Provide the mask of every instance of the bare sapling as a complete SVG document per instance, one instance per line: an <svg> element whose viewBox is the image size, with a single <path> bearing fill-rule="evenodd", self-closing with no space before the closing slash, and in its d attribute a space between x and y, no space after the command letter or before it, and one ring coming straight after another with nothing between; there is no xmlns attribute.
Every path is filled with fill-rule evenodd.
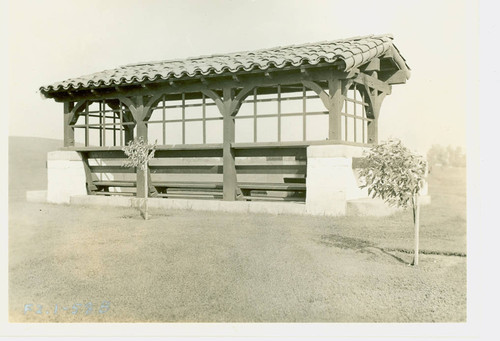
<svg viewBox="0 0 500 341"><path fill-rule="evenodd" d="M148 163L154 156L156 148L156 142L153 144L148 144L141 136L131 141L122 149L124 151L128 158L123 165L125 167L134 167L138 168L143 172L144 190L144 198L142 198L139 204L139 208L141 215L145 220L149 220L148 203L149 188L148 177Z"/></svg>

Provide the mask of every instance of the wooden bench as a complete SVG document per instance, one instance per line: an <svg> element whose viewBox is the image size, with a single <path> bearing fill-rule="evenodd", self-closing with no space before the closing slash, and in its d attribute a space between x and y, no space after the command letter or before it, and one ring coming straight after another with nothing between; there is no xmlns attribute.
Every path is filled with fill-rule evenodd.
<svg viewBox="0 0 500 341"><path fill-rule="evenodd" d="M238 183L238 187L241 191L242 195L245 200L260 200L283 201L303 201L305 198L306 185L305 180L300 178L296 179L292 178L291 182L277 183L245 182ZM153 182L153 186L158 190L157 197L176 198L197 198L218 199L222 198L223 182L197 182L175 181L173 182ZM121 195L130 196L135 195L136 181L94 181L93 183L98 189L91 193L97 195ZM284 196L278 196L268 195L268 192L289 192L289 194ZM110 188L129 188L130 190L123 192L110 191Z"/></svg>

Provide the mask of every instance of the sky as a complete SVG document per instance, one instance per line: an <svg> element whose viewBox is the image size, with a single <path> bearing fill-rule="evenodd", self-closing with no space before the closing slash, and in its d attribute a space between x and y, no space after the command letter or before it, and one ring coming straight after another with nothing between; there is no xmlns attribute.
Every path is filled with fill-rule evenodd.
<svg viewBox="0 0 500 341"><path fill-rule="evenodd" d="M38 90L40 86L70 78L117 67L125 64L248 50L337 39L374 34L393 33L395 43L413 72L407 84L393 86L392 94L385 99L380 114L379 139L399 138L412 149L425 153L432 144L460 146L465 149L467 115L475 115L467 110L467 65L475 50L474 3L460 0L424 1L268 1L191 0L177 1L87 0L65 1L32 1L20 0L9 2L8 82L9 116L9 136L31 136L62 139L63 105L52 100L43 100Z"/></svg>

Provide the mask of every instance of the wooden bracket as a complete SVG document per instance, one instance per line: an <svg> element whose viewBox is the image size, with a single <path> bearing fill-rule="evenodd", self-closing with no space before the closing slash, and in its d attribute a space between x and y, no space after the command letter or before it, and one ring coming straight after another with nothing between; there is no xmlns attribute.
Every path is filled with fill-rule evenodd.
<svg viewBox="0 0 500 341"><path fill-rule="evenodd" d="M152 107L160 100L163 95L158 93L149 98L148 102L145 105L144 102L145 96L137 96L133 99L125 96L120 96L119 99L124 105L128 107L136 123L140 122L147 121L151 115L152 111Z"/></svg>
<svg viewBox="0 0 500 341"><path fill-rule="evenodd" d="M72 109L70 113L69 122L70 126L71 125L75 124L77 120L79 115L87 101L83 100L78 102L77 102Z"/></svg>
<svg viewBox="0 0 500 341"><path fill-rule="evenodd" d="M212 90L208 89L204 89L200 91L206 96L210 98L214 101L218 108L222 116L225 110L224 105L224 104L220 96Z"/></svg>
<svg viewBox="0 0 500 341"><path fill-rule="evenodd" d="M388 84L372 76L367 75L367 74L362 73L352 80L357 83L364 85L368 87L387 94L391 94L392 89L391 85Z"/></svg>
<svg viewBox="0 0 500 341"><path fill-rule="evenodd" d="M302 84L307 88L311 89L312 90L319 96L326 108L329 109L331 106L330 96L326 93L320 85L312 81L304 80L302 80Z"/></svg>

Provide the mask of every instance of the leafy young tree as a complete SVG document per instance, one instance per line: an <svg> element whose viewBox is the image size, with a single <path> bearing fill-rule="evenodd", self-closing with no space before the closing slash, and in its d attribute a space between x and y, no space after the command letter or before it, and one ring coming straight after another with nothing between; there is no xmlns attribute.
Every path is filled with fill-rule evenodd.
<svg viewBox="0 0 500 341"><path fill-rule="evenodd" d="M392 139L375 146L368 151L364 163L364 168L360 171L360 175L365 179L365 183L360 188L368 188L368 193L372 198L379 197L391 206L395 206L405 208L412 207L413 211L413 218L415 230L415 251L413 265L418 265L419 243L419 216L420 206L418 200L420 192L423 187L426 174L427 163L423 157L412 152L406 147L402 145L401 141L396 139Z"/></svg>
<svg viewBox="0 0 500 341"><path fill-rule="evenodd" d="M128 145L122 149L128 157L127 161L124 162L123 167L137 167L141 169L144 173L144 186L145 190L144 203L144 211L141 211L141 214L146 221L149 218L148 213L148 194L149 190L148 181L148 162L154 157L156 146L156 142L152 145L147 143L141 136L136 139L129 141Z"/></svg>

